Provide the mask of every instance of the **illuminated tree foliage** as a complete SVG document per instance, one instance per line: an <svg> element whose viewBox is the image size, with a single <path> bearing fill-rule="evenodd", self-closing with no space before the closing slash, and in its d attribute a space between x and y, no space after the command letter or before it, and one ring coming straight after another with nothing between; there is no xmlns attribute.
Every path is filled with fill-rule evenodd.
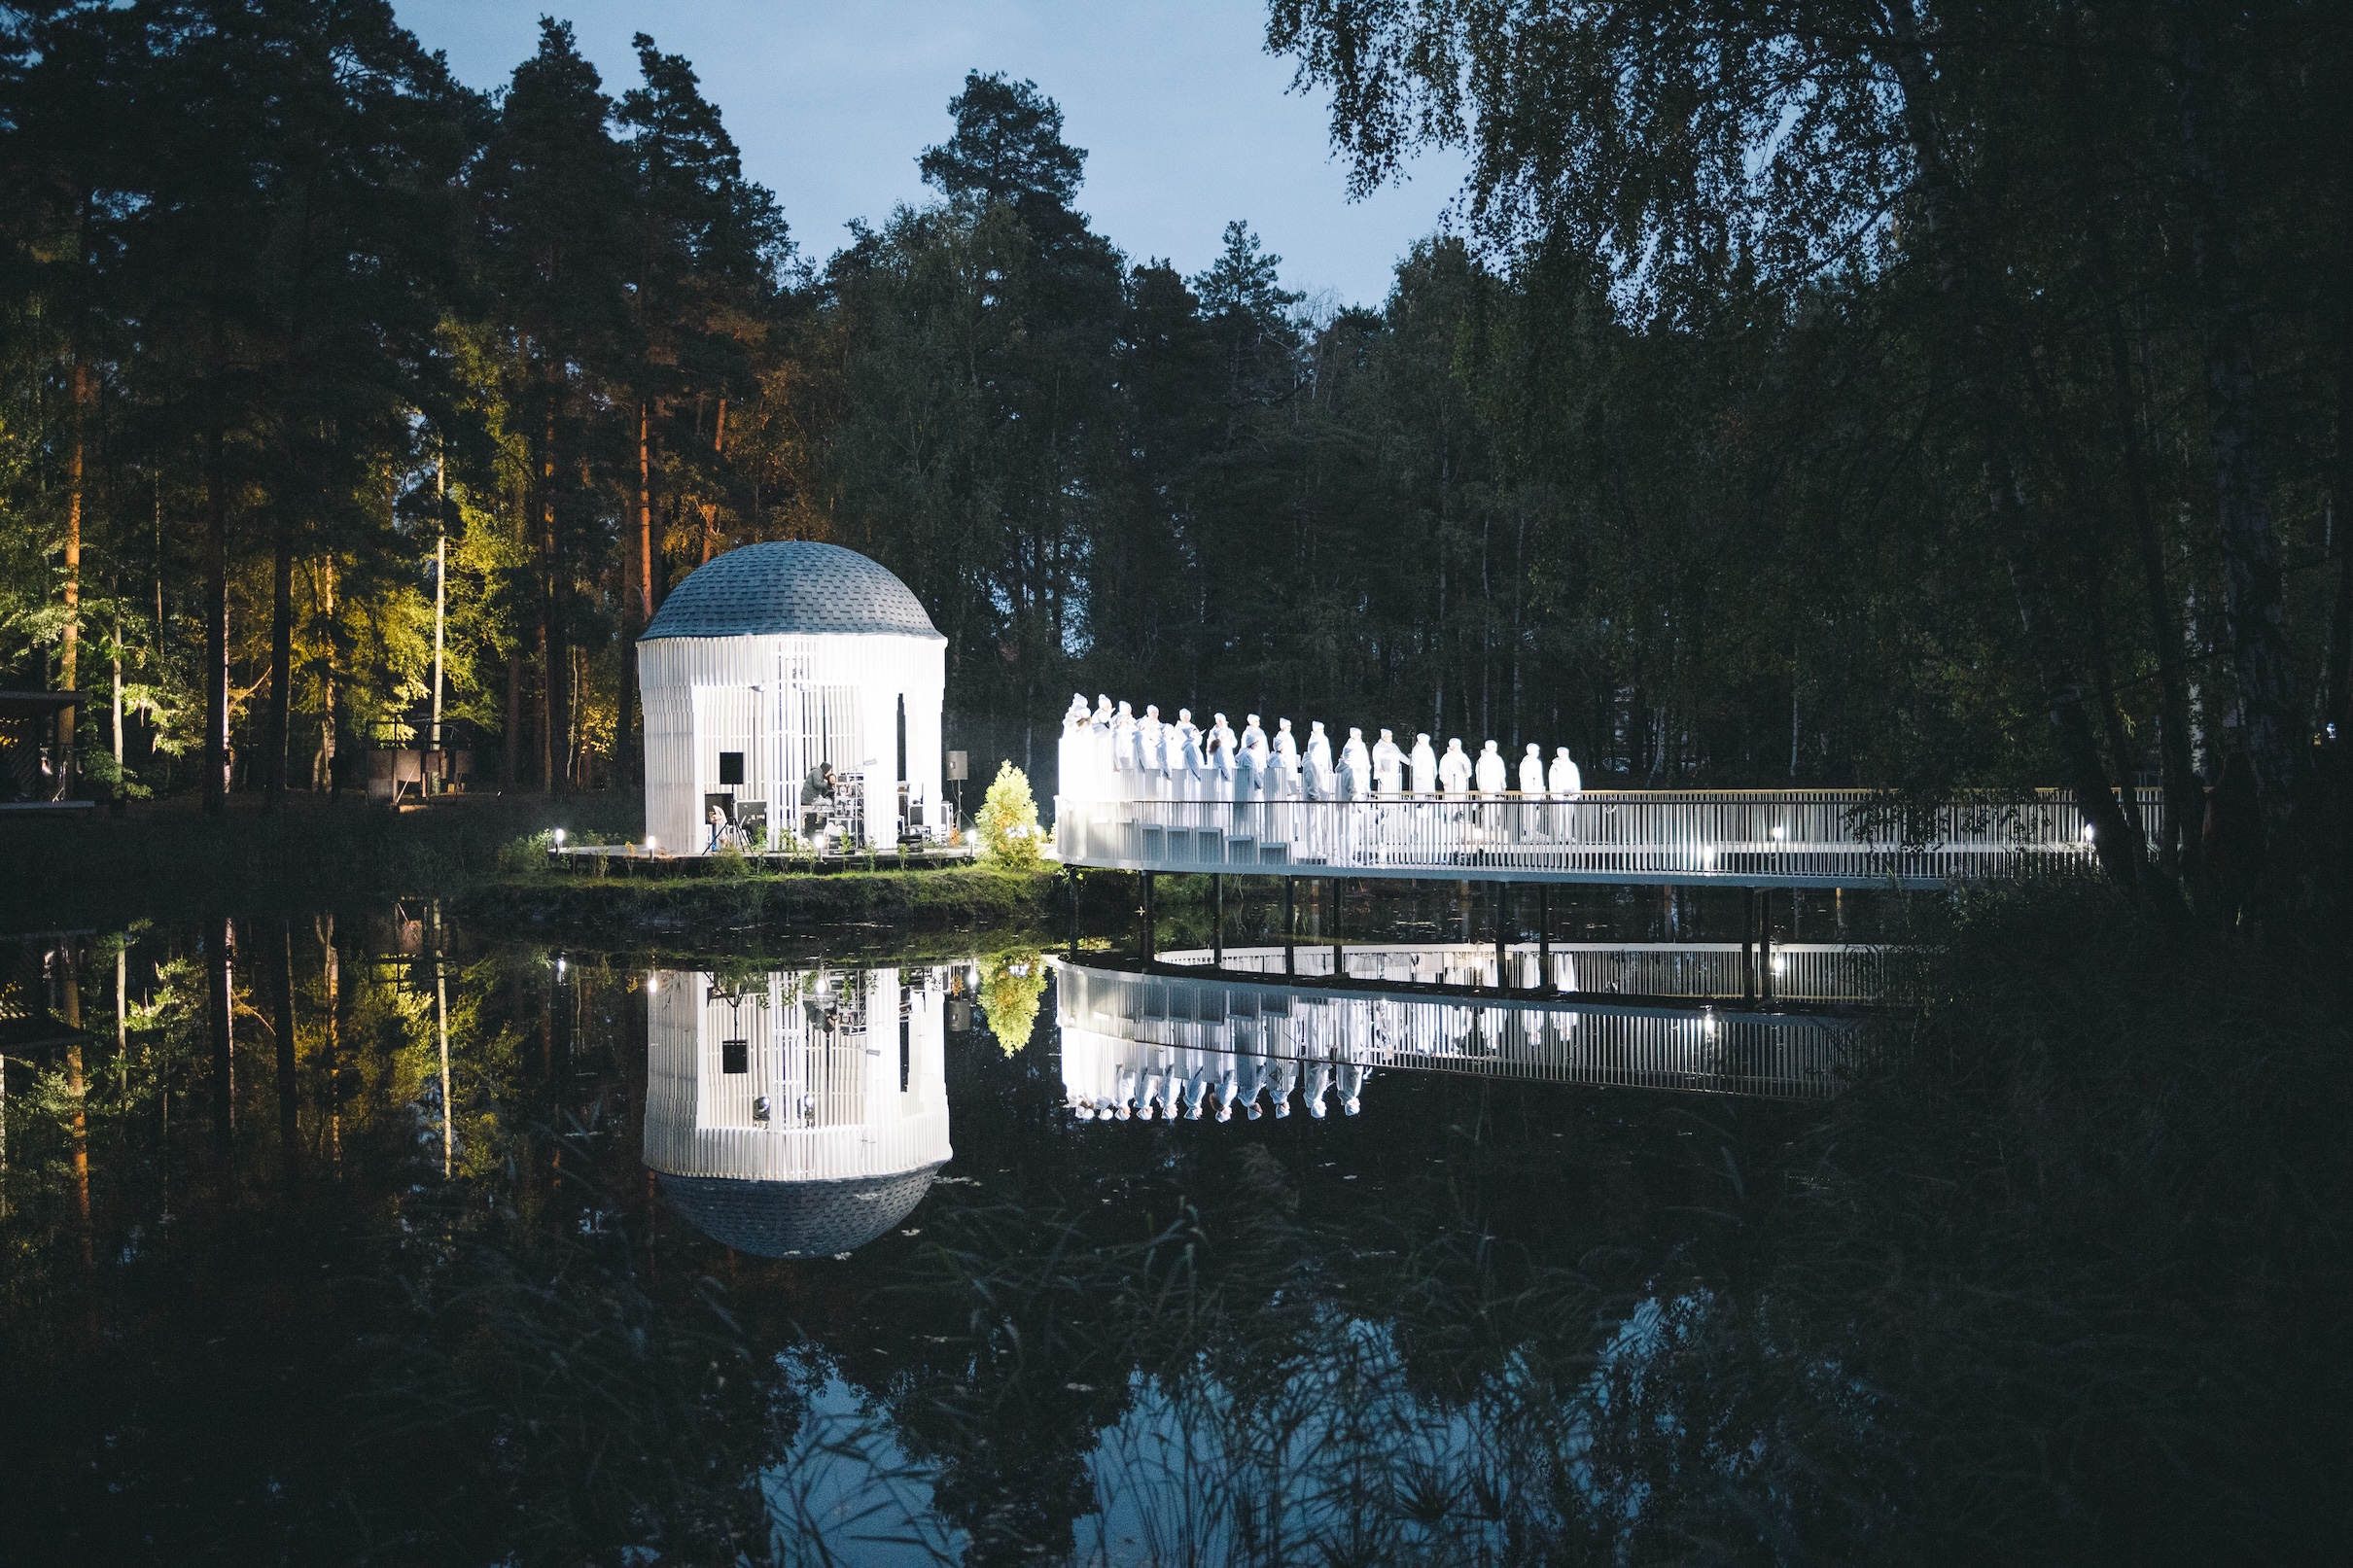
<svg viewBox="0 0 2353 1568"><path fill-rule="evenodd" d="M1246 221L1199 275L1121 252L1081 211L1087 157L1036 84L975 70L918 165L935 196L881 214L827 259L801 258L686 62L640 35L636 83L606 85L558 20L492 98L462 89L381 5L141 0L13 9L0 47L0 654L10 681L108 692L83 712L82 753L112 751L114 665L123 667L125 781L164 790L329 787L428 710L433 558L445 535L451 563L445 708L485 781L551 790L631 784L638 768L630 643L672 583L718 551L756 538L826 538L871 553L910 582L948 640L950 746L1039 773L1069 692L1573 748L1594 784L2066 786L2091 811L2111 876L2145 903L2318 909L2340 879L2348 792L2333 733L2353 729L2353 554L2337 519L2353 477L2347 17L2321 6L2103 10L1850 3L1559 7L1279 0L1268 40L1331 98L1335 140L1368 188L1429 141L1471 152L1461 228L1414 247L1377 308L1307 300ZM2115 788L2162 784L2161 829Z"/></svg>

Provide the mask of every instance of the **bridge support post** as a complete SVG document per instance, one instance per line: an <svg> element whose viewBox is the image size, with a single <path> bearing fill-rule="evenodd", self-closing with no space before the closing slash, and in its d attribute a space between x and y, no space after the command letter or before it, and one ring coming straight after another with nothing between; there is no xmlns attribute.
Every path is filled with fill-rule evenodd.
<svg viewBox="0 0 2353 1568"><path fill-rule="evenodd" d="M1154 873L1148 870L1141 873L1141 926L1140 936L1141 958L1147 962L1156 958L1154 892Z"/></svg>
<svg viewBox="0 0 2353 1568"><path fill-rule="evenodd" d="M1498 881L1495 885L1493 919L1498 992L1508 993L1514 989L1509 969L1508 931L1509 884Z"/></svg>
<svg viewBox="0 0 2353 1568"><path fill-rule="evenodd" d="M1331 940L1333 958L1333 975L1336 980L1345 977L1345 956L1341 941L1342 929L1341 878L1329 879Z"/></svg>
<svg viewBox="0 0 2353 1568"><path fill-rule="evenodd" d="M1548 994L1556 990L1550 962L1550 933L1549 884L1539 883L1538 932L1539 971L1537 989Z"/></svg>
<svg viewBox="0 0 2353 1568"><path fill-rule="evenodd" d="M1740 957L1741 998L1744 1002L1753 1001L1756 993L1755 939L1757 891L1744 887L1741 890L1742 908Z"/></svg>
<svg viewBox="0 0 2353 1568"><path fill-rule="evenodd" d="M1224 950L1223 873L1212 873L1212 958L1214 966L1222 968Z"/></svg>
<svg viewBox="0 0 2353 1568"><path fill-rule="evenodd" d="M1282 936L1284 951L1284 974L1296 975L1296 878L1286 875L1283 879L1282 921Z"/></svg>

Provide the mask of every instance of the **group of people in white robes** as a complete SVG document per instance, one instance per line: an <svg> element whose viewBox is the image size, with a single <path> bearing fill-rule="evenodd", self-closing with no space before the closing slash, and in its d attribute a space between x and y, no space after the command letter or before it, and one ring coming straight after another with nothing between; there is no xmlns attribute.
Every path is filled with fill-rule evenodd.
<svg viewBox="0 0 2353 1568"><path fill-rule="evenodd" d="M1322 721L1313 721L1303 747L1289 718L1279 718L1271 736L1253 713L1237 733L1222 713L1212 714L1207 729L1196 724L1191 710L1179 707L1173 721L1163 719L1157 706L1147 705L1141 716L1103 694L1092 709L1075 693L1062 724L1058 794L1077 802L1158 800L1238 802L1259 800L1358 800L1399 795L1572 797L1581 791L1581 775L1566 747L1557 748L1549 765L1532 742L1518 764L1516 781L1497 742L1489 739L1476 760L1464 751L1460 738L1450 739L1442 755L1422 732L1408 750L1386 729L1368 746L1361 728L1352 727L1336 750Z"/></svg>
<svg viewBox="0 0 2353 1568"><path fill-rule="evenodd" d="M1311 1119L1326 1119L1334 1103L1345 1116L1358 1115L1369 1067L1352 1058L1314 1056L1305 1061L1265 1050L1261 1041L1238 1041L1234 1050L1177 1048L1128 1043L1107 1074L1108 1082L1091 1092L1072 1088L1067 1101L1079 1121L1231 1120L1238 1114L1254 1121L1271 1112L1278 1120L1292 1115L1292 1095L1302 1093L1302 1104Z"/></svg>

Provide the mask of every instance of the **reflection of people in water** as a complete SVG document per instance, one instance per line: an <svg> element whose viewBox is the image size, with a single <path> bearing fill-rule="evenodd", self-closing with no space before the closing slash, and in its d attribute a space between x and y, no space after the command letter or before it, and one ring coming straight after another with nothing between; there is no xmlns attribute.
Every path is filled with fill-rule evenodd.
<svg viewBox="0 0 2353 1568"><path fill-rule="evenodd" d="M1305 1104L1310 1118L1320 1121L1327 1117L1323 1099L1332 1085L1333 1069L1329 1061L1317 1061L1309 1068Z"/></svg>

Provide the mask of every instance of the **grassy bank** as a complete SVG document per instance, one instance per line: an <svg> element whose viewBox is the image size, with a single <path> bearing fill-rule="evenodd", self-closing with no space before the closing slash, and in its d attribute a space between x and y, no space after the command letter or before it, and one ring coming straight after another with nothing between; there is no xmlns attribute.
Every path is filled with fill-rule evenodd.
<svg viewBox="0 0 2353 1568"><path fill-rule="evenodd" d="M517 872L475 884L456 901L460 916L479 925L623 944L688 942L705 947L753 933L868 927L970 928L985 925L1039 926L1063 907L1053 872L1021 873L970 865L924 871L756 873L726 877L641 878Z"/></svg>
<svg viewBox="0 0 2353 1568"><path fill-rule="evenodd" d="M275 811L257 796L232 796L225 813L208 816L192 796L134 804L123 819L100 811L63 816L0 816L0 859L19 896L6 917L15 927L236 907L259 900L298 899L325 902L391 894L450 895L496 872L501 847L553 825L618 836L634 831L642 814L635 796L601 793L562 796L456 795L398 813L348 794L340 802L298 791Z"/></svg>

